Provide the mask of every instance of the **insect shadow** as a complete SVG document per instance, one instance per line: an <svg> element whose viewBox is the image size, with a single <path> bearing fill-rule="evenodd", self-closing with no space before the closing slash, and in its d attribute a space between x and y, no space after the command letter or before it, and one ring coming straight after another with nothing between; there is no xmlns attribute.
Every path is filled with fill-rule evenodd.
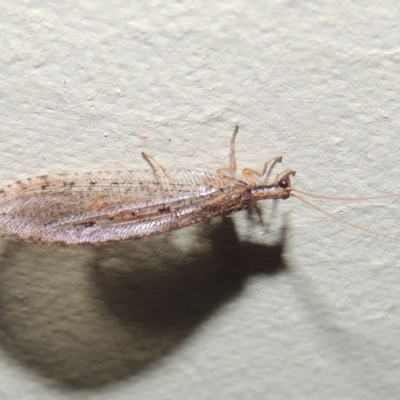
<svg viewBox="0 0 400 400"><path fill-rule="evenodd" d="M276 274L286 268L282 258L284 236L278 245L268 246L239 241L231 218L223 218L220 223L202 224L174 236L169 234L127 243L94 248L57 248L16 243L6 243L0 263L0 347L18 362L54 384L73 390L89 390L143 373L155 363L185 344L195 330L227 303L240 295L249 276ZM179 250L175 244L182 235L193 235L194 248Z"/></svg>

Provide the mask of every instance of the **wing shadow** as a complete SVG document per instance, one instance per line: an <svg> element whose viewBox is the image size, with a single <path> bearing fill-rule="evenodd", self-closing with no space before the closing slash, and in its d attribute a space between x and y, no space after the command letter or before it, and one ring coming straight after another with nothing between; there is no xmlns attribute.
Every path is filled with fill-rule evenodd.
<svg viewBox="0 0 400 400"><path fill-rule="evenodd" d="M190 246L177 246L177 233L158 236L122 244L95 248L55 248L7 242L0 263L0 347L18 362L54 384L64 386L72 390L92 389L142 373L154 363L183 345L186 339L202 324L226 304L241 294L248 277L257 274L275 274L285 269L282 257L284 238L276 247L239 242L231 219L225 217L220 224L201 224L193 230L181 231L185 235L194 235Z"/></svg>

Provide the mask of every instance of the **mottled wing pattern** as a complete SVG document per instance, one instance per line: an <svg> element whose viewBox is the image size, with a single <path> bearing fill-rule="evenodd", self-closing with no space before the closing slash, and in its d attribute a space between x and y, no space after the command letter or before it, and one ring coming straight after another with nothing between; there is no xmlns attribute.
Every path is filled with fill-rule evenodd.
<svg viewBox="0 0 400 400"><path fill-rule="evenodd" d="M210 217L234 210L239 198L247 186L244 182L227 177L187 170L171 170L166 174L151 170L134 170L126 171L45 175L16 182L0 190L0 236L40 243L52 243L62 245L102 244L139 238L169 231L193 224Z"/></svg>

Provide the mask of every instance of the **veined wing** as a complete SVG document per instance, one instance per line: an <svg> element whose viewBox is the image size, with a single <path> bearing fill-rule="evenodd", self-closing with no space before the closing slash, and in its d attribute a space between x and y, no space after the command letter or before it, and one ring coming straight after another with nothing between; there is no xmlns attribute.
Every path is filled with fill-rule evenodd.
<svg viewBox="0 0 400 400"><path fill-rule="evenodd" d="M127 171L48 175L20 181L6 187L0 193L0 234L6 237L36 242L70 245L99 244L128 240L165 232L189 225L219 214L226 204L237 204L237 198L246 186L243 182L233 179L205 173L187 170L168 170L168 175L158 174L151 170L133 170Z"/></svg>

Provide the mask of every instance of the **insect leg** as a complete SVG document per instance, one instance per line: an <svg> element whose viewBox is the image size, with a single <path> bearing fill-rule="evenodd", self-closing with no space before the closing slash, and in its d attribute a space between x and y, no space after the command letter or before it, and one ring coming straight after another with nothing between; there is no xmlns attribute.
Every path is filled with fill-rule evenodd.
<svg viewBox="0 0 400 400"><path fill-rule="evenodd" d="M265 182L268 178L270 174L276 163L281 162L283 157L279 156L271 159L267 161L264 165L262 172L259 172L253 169L247 168L243 169L242 174L248 184L265 184ZM262 178L265 177L264 180L259 179Z"/></svg>
<svg viewBox="0 0 400 400"><path fill-rule="evenodd" d="M217 174L221 177L225 177L229 176L226 174L231 173L236 171L236 161L235 148L234 144L236 136L238 132L239 127L240 126L236 125L230 141L230 164L228 167L224 167L217 169Z"/></svg>
<svg viewBox="0 0 400 400"><path fill-rule="evenodd" d="M280 181L285 180L287 181L287 187L289 187L291 186L290 181L290 176L294 176L296 173L296 171L294 170L286 170L276 175L275 179L273 184L278 185Z"/></svg>
<svg viewBox="0 0 400 400"><path fill-rule="evenodd" d="M144 152L142 152L142 156L148 163L154 172L158 179L161 185L162 185L162 179L160 179L159 180L160 176L164 176L167 180L170 185L174 185L174 181L170 174L164 166L155 159L155 158Z"/></svg>

